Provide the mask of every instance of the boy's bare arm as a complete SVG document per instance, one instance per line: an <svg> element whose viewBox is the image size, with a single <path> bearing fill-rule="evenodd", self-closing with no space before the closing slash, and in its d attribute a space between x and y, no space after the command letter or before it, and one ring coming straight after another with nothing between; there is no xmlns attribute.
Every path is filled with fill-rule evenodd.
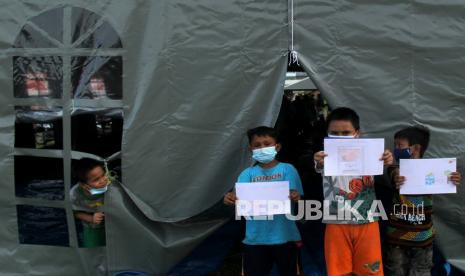
<svg viewBox="0 0 465 276"><path fill-rule="evenodd" d="M394 159L393 155L390 150L386 149L380 159L380 161L383 161L384 166L389 166L394 164Z"/></svg>
<svg viewBox="0 0 465 276"><path fill-rule="evenodd" d="M84 212L74 212L75 217L80 220L85 222L92 223L93 221L93 214L88 213Z"/></svg>
<svg viewBox="0 0 465 276"><path fill-rule="evenodd" d="M236 200L238 200L234 191L233 192L229 192L225 194L223 202L225 203L223 204L230 205L234 205Z"/></svg>
<svg viewBox="0 0 465 276"><path fill-rule="evenodd" d="M400 176L399 173L399 168L397 167L398 168L394 168L392 172L390 173L393 184L394 182L395 187L397 190L401 188L399 187L404 184L406 179L404 176Z"/></svg>
<svg viewBox="0 0 465 276"><path fill-rule="evenodd" d="M96 224L100 224L104 219L104 213L102 212L91 213L81 212L75 212L74 214L76 218L82 221L89 223Z"/></svg>
<svg viewBox="0 0 465 276"><path fill-rule="evenodd" d="M322 170L324 166L324 158L328 155L323 151L319 151L314 154L315 169L318 170Z"/></svg>
<svg viewBox="0 0 465 276"><path fill-rule="evenodd" d="M294 190L291 190L290 192L289 199L294 202L296 202L301 199L301 197L298 191Z"/></svg>
<svg viewBox="0 0 465 276"><path fill-rule="evenodd" d="M460 184L462 179L461 176L460 172L452 172L449 176L449 180L452 181L455 185L459 185Z"/></svg>

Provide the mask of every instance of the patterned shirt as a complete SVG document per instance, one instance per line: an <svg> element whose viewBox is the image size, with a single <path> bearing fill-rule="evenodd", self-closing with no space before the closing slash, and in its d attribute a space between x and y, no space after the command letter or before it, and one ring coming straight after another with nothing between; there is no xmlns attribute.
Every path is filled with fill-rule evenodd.
<svg viewBox="0 0 465 276"><path fill-rule="evenodd" d="M388 243L395 245L413 247L424 247L431 246L434 238L435 233L432 221L432 195L400 195L397 193L393 199L393 206L392 211L389 217L389 222L387 230L387 239Z"/></svg>
<svg viewBox="0 0 465 276"><path fill-rule="evenodd" d="M373 216L375 212L381 211L374 205L376 197L374 186L374 176L323 176L323 189L325 202L323 206L323 223L332 224L364 224L377 221L379 216Z"/></svg>

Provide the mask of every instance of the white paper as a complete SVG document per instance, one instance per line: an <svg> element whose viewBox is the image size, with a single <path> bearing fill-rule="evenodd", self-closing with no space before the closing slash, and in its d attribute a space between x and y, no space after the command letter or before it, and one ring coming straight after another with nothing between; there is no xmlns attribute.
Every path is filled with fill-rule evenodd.
<svg viewBox="0 0 465 276"><path fill-rule="evenodd" d="M448 180L449 173L456 171L456 158L439 158L435 159L400 159L400 168L399 175L404 176L406 179L405 183L400 187L400 194L432 194L455 193L457 192L455 184Z"/></svg>
<svg viewBox="0 0 465 276"><path fill-rule="evenodd" d="M379 175L383 174L383 161L380 160L384 151L384 139L342 139L332 138L324 140L324 152L328 155L324 161L324 174L327 176L344 176L367 175Z"/></svg>
<svg viewBox="0 0 465 276"><path fill-rule="evenodd" d="M264 216L282 214L291 214L291 205L289 197L290 192L289 189L289 181L277 181L275 182L262 182L240 183L236 183L235 189L238 200L236 202L236 216Z"/></svg>

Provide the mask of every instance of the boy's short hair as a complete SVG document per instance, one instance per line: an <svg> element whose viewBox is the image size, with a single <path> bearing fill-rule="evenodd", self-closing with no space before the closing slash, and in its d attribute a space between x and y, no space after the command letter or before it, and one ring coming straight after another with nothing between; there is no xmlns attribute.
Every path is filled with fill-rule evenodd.
<svg viewBox="0 0 465 276"><path fill-rule="evenodd" d="M90 171L96 167L101 167L104 171L105 169L103 162L94 159L88 158L80 158L76 163L74 171L75 171L75 175L78 181L82 183L86 183L88 181L87 176L87 175Z"/></svg>
<svg viewBox="0 0 465 276"><path fill-rule="evenodd" d="M408 141L410 147L411 146L417 144L421 146L420 155L420 157L424 157L423 156L428 147L430 138L430 132L428 128L424 126L412 126L403 129L395 133L394 138L395 139L404 139Z"/></svg>
<svg viewBox="0 0 465 276"><path fill-rule="evenodd" d="M278 135L277 131L273 128L265 126L260 126L248 130L247 133L249 144L251 143L255 135L256 136L268 136L274 138L277 143L278 141Z"/></svg>
<svg viewBox="0 0 465 276"><path fill-rule="evenodd" d="M335 121L350 121L355 129L355 130L359 130L360 128L360 122L358 114L353 110L351 108L345 107L340 107L331 111L327 118L327 129L329 126L330 122Z"/></svg>

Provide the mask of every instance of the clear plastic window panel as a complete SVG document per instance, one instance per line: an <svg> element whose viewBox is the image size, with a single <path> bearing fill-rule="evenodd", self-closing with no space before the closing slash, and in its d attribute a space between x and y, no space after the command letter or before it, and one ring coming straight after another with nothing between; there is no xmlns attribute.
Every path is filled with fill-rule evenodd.
<svg viewBox="0 0 465 276"><path fill-rule="evenodd" d="M121 48L122 44L118 34L116 32L113 27L100 16L88 10L79 8L72 8L72 26L75 26L72 33L72 40L74 45L75 43L77 48Z"/></svg>
<svg viewBox="0 0 465 276"><path fill-rule="evenodd" d="M54 246L69 246L69 239L68 228L65 209L57 208L33 206L29 205L17 205L18 224L19 236L19 242L22 244L49 245Z"/></svg>
<svg viewBox="0 0 465 276"><path fill-rule="evenodd" d="M13 46L17 48L49 48L58 47L63 41L63 8L57 8L42 13L30 19L28 23L24 25L24 26L18 35Z"/></svg>
<svg viewBox="0 0 465 276"><path fill-rule="evenodd" d="M62 109L57 107L33 106L29 107L21 106L15 106L15 147L24 148L47 149L63 149L63 144Z"/></svg>
<svg viewBox="0 0 465 276"><path fill-rule="evenodd" d="M116 57L104 57L98 56L94 57L86 56L72 57L72 75L73 97L77 99L111 99L115 100L122 99L122 58L118 56Z"/></svg>
<svg viewBox="0 0 465 276"><path fill-rule="evenodd" d="M17 98L61 98L62 94L62 58L57 56L41 57L23 57L17 56L13 58L13 70L14 92L14 96Z"/></svg>
<svg viewBox="0 0 465 276"><path fill-rule="evenodd" d="M64 183L63 160L59 158L38 157L24 156L14 156L15 174L15 193L17 197L30 198L37 198L49 200L64 200Z"/></svg>
<svg viewBox="0 0 465 276"><path fill-rule="evenodd" d="M74 112L71 120L72 124L72 150L90 153L103 157L107 157L117 152L121 151L122 134L123 124L123 110L120 108L111 108L113 109L97 110L99 111L89 110L77 110Z"/></svg>

